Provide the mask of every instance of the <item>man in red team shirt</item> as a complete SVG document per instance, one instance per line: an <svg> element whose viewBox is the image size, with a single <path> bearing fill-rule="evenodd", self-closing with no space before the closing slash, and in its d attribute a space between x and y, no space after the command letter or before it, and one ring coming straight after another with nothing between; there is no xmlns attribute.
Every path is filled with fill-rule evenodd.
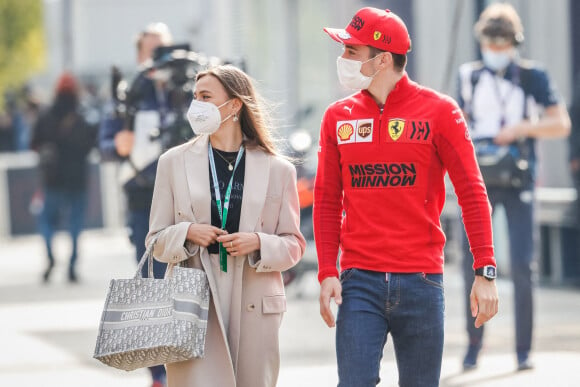
<svg viewBox="0 0 580 387"><path fill-rule="evenodd" d="M343 87L361 90L330 105L324 115L321 127L314 205L314 224L319 266L321 316L330 328L335 325L330 305L331 297L339 305L336 323L336 343L339 386L375 386L379 381L379 367L388 332L393 340L399 373L399 384L403 386L437 386L439 382L444 336L443 251L445 237L439 220L445 198L444 176L447 171L455 188L474 259L475 278L471 294L471 307L477 327L496 315L498 308L490 206L462 112L452 99L412 82L405 71L406 55L412 44L405 23L390 11L367 7L359 10L345 29L324 29L332 38L344 45L344 52L337 60L338 78ZM336 264L340 249L340 279Z"/></svg>

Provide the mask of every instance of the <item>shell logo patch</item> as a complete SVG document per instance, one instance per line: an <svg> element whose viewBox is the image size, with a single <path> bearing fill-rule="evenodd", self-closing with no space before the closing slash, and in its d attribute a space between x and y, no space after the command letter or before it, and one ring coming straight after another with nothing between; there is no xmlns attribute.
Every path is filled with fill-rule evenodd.
<svg viewBox="0 0 580 387"><path fill-rule="evenodd" d="M392 141L397 141L401 136L404 130L405 124L405 120L399 119L390 119L388 123L388 130L390 137L394 140Z"/></svg>
<svg viewBox="0 0 580 387"><path fill-rule="evenodd" d="M338 138L341 142L345 142L349 141L354 133L354 128L352 123L348 122L341 123L339 122L337 126L338 126L337 132Z"/></svg>
<svg viewBox="0 0 580 387"><path fill-rule="evenodd" d="M373 37L375 41L376 41L380 39L382 34L380 33L382 32L376 31L375 30Z"/></svg>

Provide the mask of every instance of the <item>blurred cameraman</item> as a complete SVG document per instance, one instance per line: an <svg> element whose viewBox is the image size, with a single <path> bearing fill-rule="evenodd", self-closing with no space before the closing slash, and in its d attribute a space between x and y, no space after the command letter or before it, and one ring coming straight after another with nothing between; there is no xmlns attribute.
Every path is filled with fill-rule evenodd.
<svg viewBox="0 0 580 387"><path fill-rule="evenodd" d="M172 44L172 37L168 27L163 23L154 23L147 26L145 30L139 34L136 42L138 66L138 74L127 92L127 100L123 101L116 100L115 110L101 123L99 135L99 147L104 160L115 160L122 161L120 177L127 200L128 212L128 223L131 241L136 247L136 258L138 262L145 251L145 237L148 232L149 217L158 158L162 151L162 145L152 137L152 132L161 128L169 113L168 100L170 91L167 86L167 80L157 74L155 70L148 70L152 67L154 50L161 46L168 46ZM153 387L164 387L166 382L165 370L163 366L149 367L153 380ZM154 278L163 278L167 264L154 260ZM145 265L143 275L147 275ZM113 88L119 86L114 83ZM113 90L114 96L117 90Z"/></svg>

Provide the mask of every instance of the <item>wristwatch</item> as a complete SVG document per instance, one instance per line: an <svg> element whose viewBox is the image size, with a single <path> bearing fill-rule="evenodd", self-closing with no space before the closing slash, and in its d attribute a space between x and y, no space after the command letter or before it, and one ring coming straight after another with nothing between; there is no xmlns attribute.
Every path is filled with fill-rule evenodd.
<svg viewBox="0 0 580 387"><path fill-rule="evenodd" d="M475 269L475 275L478 276L482 276L488 280L489 281L493 281L496 277L496 267L491 265L487 265L480 268Z"/></svg>

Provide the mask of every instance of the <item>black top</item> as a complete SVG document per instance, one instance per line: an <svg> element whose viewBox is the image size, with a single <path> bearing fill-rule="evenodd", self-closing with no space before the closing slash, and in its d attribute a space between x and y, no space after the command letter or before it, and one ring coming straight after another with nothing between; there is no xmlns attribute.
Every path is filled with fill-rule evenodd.
<svg viewBox="0 0 580 387"><path fill-rule="evenodd" d="M232 186L228 214L226 221L226 230L230 233L238 232L240 219L245 170L245 163L246 153L244 153L235 172ZM235 166L235 161L239 152L226 152L213 149L213 153L218 181L220 188L220 195L222 202L222 207L226 191L232 172L228 168L230 162L232 166ZM211 197L211 222L213 226L221 228L221 221L218 210L215 195L213 180L211 173L211 164L209 173ZM219 246L217 242L208 247L208 253L219 254ZM228 159L228 163L223 159Z"/></svg>
<svg viewBox="0 0 580 387"><path fill-rule="evenodd" d="M62 115L52 109L41 114L34 128L30 147L39 154L39 164L44 186L56 189L75 191L83 191L87 189L88 165L87 156L96 143L96 128L88 124L80 113L72 111Z"/></svg>

